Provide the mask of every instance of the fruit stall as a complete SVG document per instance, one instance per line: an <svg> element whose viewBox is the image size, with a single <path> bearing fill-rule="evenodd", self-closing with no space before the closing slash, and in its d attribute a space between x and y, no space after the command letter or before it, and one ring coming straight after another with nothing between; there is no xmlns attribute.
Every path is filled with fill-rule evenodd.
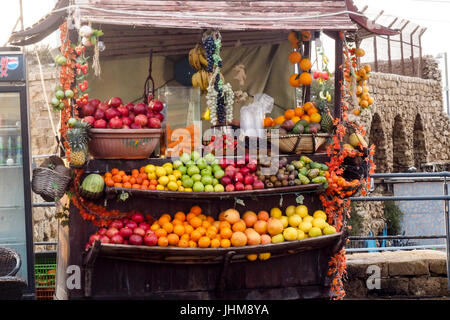
<svg viewBox="0 0 450 320"><path fill-rule="evenodd" d="M59 215L68 225L68 250L58 255L68 265L81 265L82 286L67 290L68 299L109 299L119 298L142 299L262 299L343 298L342 277L345 270L344 246L347 238L346 220L350 205L349 197L357 193L364 194L374 168L371 158L375 149L366 142L364 129L349 121L349 115L362 116L374 102L368 92L370 69L358 63L365 50L356 47L354 35L358 28L345 9L348 1L337 1L331 7L321 1L272 3L263 1L228 2L218 1L213 4L199 1L173 3L132 1L125 5L120 1L103 1L99 11L92 5L93 1L76 2L66 11L67 1L58 1L56 9L39 24L59 26L61 46L55 62L60 71L60 82L50 103L61 116L61 147L65 162L54 156L33 173L33 190L48 201L58 201L66 195L69 203ZM296 102L281 112L273 110L276 98L262 92L254 93L253 100L236 111L233 107L238 95L222 72L228 62L221 59L221 48L231 49L240 38L245 46L290 44L286 59L291 70L281 82ZM99 72L100 60L140 54L150 55L150 65L142 96L138 101L127 101L115 96L102 101L88 93L89 83ZM183 53L190 70L188 88L156 87L151 61L153 55L167 56ZM335 65L333 74L321 40L326 35L335 41ZM33 42L38 35L29 30L21 38L22 44ZM255 16L239 17L251 7ZM312 92L313 82L318 84L318 91ZM202 121L210 124L202 130ZM334 88L328 87L333 76ZM316 49L313 61L312 43Z"/></svg>

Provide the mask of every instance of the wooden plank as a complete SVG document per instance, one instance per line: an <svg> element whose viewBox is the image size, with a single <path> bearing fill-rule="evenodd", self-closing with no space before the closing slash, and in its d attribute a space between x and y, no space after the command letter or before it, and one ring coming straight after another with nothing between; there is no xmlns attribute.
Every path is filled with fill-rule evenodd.
<svg viewBox="0 0 450 320"><path fill-rule="evenodd" d="M336 32L334 40L335 40L335 81L334 85L335 85L334 117L339 118L341 117L342 89L344 79L343 78L343 41L340 37L338 32Z"/></svg>

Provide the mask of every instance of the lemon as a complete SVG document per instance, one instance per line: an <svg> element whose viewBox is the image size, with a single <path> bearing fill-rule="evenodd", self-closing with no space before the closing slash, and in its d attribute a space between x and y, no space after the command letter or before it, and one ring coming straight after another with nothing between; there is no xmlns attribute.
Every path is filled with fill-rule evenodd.
<svg viewBox="0 0 450 320"><path fill-rule="evenodd" d="M314 237L321 236L322 234L322 232L320 228L316 227L312 227L309 231L308 233L310 237Z"/></svg>
<svg viewBox="0 0 450 320"><path fill-rule="evenodd" d="M168 166L169 166L173 168L173 164L171 162L167 162L163 164L163 167Z"/></svg>
<svg viewBox="0 0 450 320"><path fill-rule="evenodd" d="M313 217L316 218L322 218L324 220L328 219L327 218L327 216L325 212L321 210L318 210L314 212Z"/></svg>
<svg viewBox="0 0 450 320"><path fill-rule="evenodd" d="M177 183L173 181L169 181L168 185L167 183L167 188L171 191L177 191L179 186L178 185Z"/></svg>
<svg viewBox="0 0 450 320"><path fill-rule="evenodd" d="M182 181L181 180L177 180L176 182L178 186L182 186Z"/></svg>
<svg viewBox="0 0 450 320"><path fill-rule="evenodd" d="M290 241L297 240L298 236L298 234L297 229L296 229L292 227L288 227L283 231L283 235L284 239Z"/></svg>
<svg viewBox="0 0 450 320"><path fill-rule="evenodd" d="M326 225L326 223L324 219L320 218L315 218L312 222L313 227L317 227L321 229L323 229Z"/></svg>
<svg viewBox="0 0 450 320"><path fill-rule="evenodd" d="M161 176L158 180L159 184L164 185L162 186L166 186L168 184L169 180L170 179L166 176Z"/></svg>
<svg viewBox="0 0 450 320"><path fill-rule="evenodd" d="M289 221L287 216L282 216L278 219L282 222L283 228L287 228L289 224Z"/></svg>
<svg viewBox="0 0 450 320"><path fill-rule="evenodd" d="M145 173L150 173L155 171L156 167L154 165L150 164L149 164L145 166Z"/></svg>
<svg viewBox="0 0 450 320"><path fill-rule="evenodd" d="M308 208L304 205L298 205L295 210L295 213L301 217L302 218L306 217L308 214Z"/></svg>
<svg viewBox="0 0 450 320"><path fill-rule="evenodd" d="M178 191L185 191L185 188L184 187L180 185L179 187L178 185Z"/></svg>
<svg viewBox="0 0 450 320"><path fill-rule="evenodd" d="M170 174L168 175L169 181L173 181L176 182L177 180L177 179L174 175Z"/></svg>
<svg viewBox="0 0 450 320"><path fill-rule="evenodd" d="M173 167L168 165L163 165L163 167L166 171L167 174L172 174L173 170Z"/></svg>
<svg viewBox="0 0 450 320"><path fill-rule="evenodd" d="M151 172L149 173L148 174L148 179L150 180L154 180L158 177L156 177L156 173L155 172Z"/></svg>
<svg viewBox="0 0 450 320"><path fill-rule="evenodd" d="M259 254L259 259L262 260L268 260L270 258L271 254L272 253L263 253Z"/></svg>
<svg viewBox="0 0 450 320"><path fill-rule="evenodd" d="M157 167L155 171L157 177L159 177L166 176L167 172L165 168L163 167Z"/></svg>
<svg viewBox="0 0 450 320"><path fill-rule="evenodd" d="M289 222L289 225L292 227L296 227L302 222L302 218L298 215L293 215L288 218Z"/></svg>
<svg viewBox="0 0 450 320"><path fill-rule="evenodd" d="M299 228L301 230L306 233L310 231L309 230L313 227L312 226L311 222L305 221L304 221L300 223Z"/></svg>
<svg viewBox="0 0 450 320"><path fill-rule="evenodd" d="M183 176L182 175L181 171L177 170L175 170L171 173L178 179L179 179Z"/></svg>
<svg viewBox="0 0 450 320"><path fill-rule="evenodd" d="M315 219L311 216L308 215L304 217L302 221L309 222L313 223L311 222Z"/></svg>
<svg viewBox="0 0 450 320"><path fill-rule="evenodd" d="M302 230L298 229L297 230L297 240L305 239L306 237L306 235Z"/></svg>
<svg viewBox="0 0 450 320"><path fill-rule="evenodd" d="M164 190L164 186L160 184L159 183L156 187L156 190L163 191Z"/></svg>
<svg viewBox="0 0 450 320"><path fill-rule="evenodd" d="M332 226L328 225L323 229L323 234L327 235L336 233L336 229Z"/></svg>
<svg viewBox="0 0 450 320"><path fill-rule="evenodd" d="M193 191L192 188L185 188L184 191L188 192L192 192Z"/></svg>
<svg viewBox="0 0 450 320"><path fill-rule="evenodd" d="M255 261L258 257L258 255L256 254L249 254L248 256L247 254L247 259L250 261Z"/></svg>
<svg viewBox="0 0 450 320"><path fill-rule="evenodd" d="M271 217L280 218L282 215L282 211L278 208L272 208L270 211L270 215Z"/></svg>
<svg viewBox="0 0 450 320"><path fill-rule="evenodd" d="M290 217L291 216L295 214L296 207L293 205L287 207L285 212L286 216Z"/></svg>

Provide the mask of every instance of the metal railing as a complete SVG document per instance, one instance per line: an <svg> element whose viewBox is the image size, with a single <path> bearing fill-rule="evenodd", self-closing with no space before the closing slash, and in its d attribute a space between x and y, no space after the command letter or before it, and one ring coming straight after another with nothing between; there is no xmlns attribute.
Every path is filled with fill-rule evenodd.
<svg viewBox="0 0 450 320"><path fill-rule="evenodd" d="M408 239L447 239L445 244L422 245L386 247L366 248L349 248L345 250L348 252L359 252L407 250L417 249L438 248L446 248L447 271L448 287L450 291L450 240L449 201L450 199L447 180L450 176L450 172L423 172L419 173L380 173L371 175L372 179L381 178L385 178L389 179L396 178L425 178L436 177L443 178L443 184L444 188L442 196L427 195L413 196L380 196L350 197L351 201L417 201L421 200L430 201L444 201L445 225L446 235L416 236L408 236L404 235L394 236L369 236L359 237L357 236L349 237L350 240L378 240L389 239L393 240Z"/></svg>

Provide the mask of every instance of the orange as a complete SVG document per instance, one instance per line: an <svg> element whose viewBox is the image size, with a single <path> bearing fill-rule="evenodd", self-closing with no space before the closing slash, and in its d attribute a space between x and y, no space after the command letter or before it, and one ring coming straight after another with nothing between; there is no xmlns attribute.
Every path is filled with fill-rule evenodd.
<svg viewBox="0 0 450 320"><path fill-rule="evenodd" d="M219 230L220 230L224 228L231 228L231 226L229 222L225 221L221 221L219 225Z"/></svg>
<svg viewBox="0 0 450 320"><path fill-rule="evenodd" d="M118 172L118 175L122 176L122 177L126 175L125 171L121 170Z"/></svg>
<svg viewBox="0 0 450 320"><path fill-rule="evenodd" d="M295 116L300 117L303 115L304 115L305 111L304 111L303 107L296 107L294 110Z"/></svg>
<svg viewBox="0 0 450 320"><path fill-rule="evenodd" d="M202 235L199 230L195 230L193 231L192 231L190 235L190 239L194 241L198 241L202 236Z"/></svg>
<svg viewBox="0 0 450 320"><path fill-rule="evenodd" d="M292 74L289 78L289 84L293 87L299 87L301 84L300 78L297 73Z"/></svg>
<svg viewBox="0 0 450 320"><path fill-rule="evenodd" d="M374 99L371 97L369 97L368 101L368 105L372 105L374 103Z"/></svg>
<svg viewBox="0 0 450 320"><path fill-rule="evenodd" d="M196 216L194 213L191 212L187 214L186 217L186 221L190 221L192 218Z"/></svg>
<svg viewBox="0 0 450 320"><path fill-rule="evenodd" d="M155 179L151 179L150 181L150 185L152 185L156 186L158 183L159 182Z"/></svg>
<svg viewBox="0 0 450 320"><path fill-rule="evenodd" d="M368 105L369 105L367 100L361 100L359 103L360 106L364 108L368 107Z"/></svg>
<svg viewBox="0 0 450 320"><path fill-rule="evenodd" d="M299 65L301 70L306 71L310 70L312 65L311 66L311 62L309 58L305 58L301 59L301 60Z"/></svg>
<svg viewBox="0 0 450 320"><path fill-rule="evenodd" d="M206 234L206 229L202 227L199 227L195 230L199 231L202 236Z"/></svg>
<svg viewBox="0 0 450 320"><path fill-rule="evenodd" d="M174 226L177 225L183 225L183 222L177 219L174 219L172 222L172 223Z"/></svg>
<svg viewBox="0 0 450 320"><path fill-rule="evenodd" d="M259 211L257 217L258 217L258 221L259 220L267 221L269 218L269 213L266 211Z"/></svg>
<svg viewBox="0 0 450 320"><path fill-rule="evenodd" d="M301 37L302 41L310 41L311 39L311 32L307 31L301 31Z"/></svg>
<svg viewBox="0 0 450 320"><path fill-rule="evenodd" d="M364 49L360 48L357 48L355 51L355 55L358 57L362 57L366 54L365 53Z"/></svg>
<svg viewBox="0 0 450 320"><path fill-rule="evenodd" d="M159 225L161 225L161 226L165 224L163 223L169 222L171 221L171 217L169 215L169 217L165 214L163 214L158 220Z"/></svg>
<svg viewBox="0 0 450 320"><path fill-rule="evenodd" d="M300 53L298 51L294 51L289 54L288 58L291 64L295 64L300 62L302 57Z"/></svg>
<svg viewBox="0 0 450 320"><path fill-rule="evenodd" d="M206 229L208 229L211 225L211 223L209 221L205 220L202 222L202 227Z"/></svg>
<svg viewBox="0 0 450 320"><path fill-rule="evenodd" d="M169 222L165 222L162 226L163 229L167 231L167 233L171 233L172 232L174 227L173 228L173 224Z"/></svg>
<svg viewBox="0 0 450 320"><path fill-rule="evenodd" d="M203 221L206 220L206 216L207 215L201 214L197 216Z"/></svg>
<svg viewBox="0 0 450 320"><path fill-rule="evenodd" d="M191 240L187 243L189 243L189 247L192 248L193 248L197 247L197 243L195 241Z"/></svg>
<svg viewBox="0 0 450 320"><path fill-rule="evenodd" d="M275 124L281 125L285 120L284 116L278 116L278 117L274 119Z"/></svg>
<svg viewBox="0 0 450 320"><path fill-rule="evenodd" d="M193 206L190 211L191 212L195 214L196 215L200 215L202 211L202 209L198 206Z"/></svg>
<svg viewBox="0 0 450 320"><path fill-rule="evenodd" d="M119 173L119 169L115 168L114 167L111 171L112 176L113 175L117 175Z"/></svg>
<svg viewBox="0 0 450 320"><path fill-rule="evenodd" d="M298 42L298 40L296 32L292 31L288 34L288 40L291 44L292 43Z"/></svg>
<svg viewBox="0 0 450 320"><path fill-rule="evenodd" d="M363 68L365 69L366 73L370 73L371 71L371 66L369 65L365 65Z"/></svg>
<svg viewBox="0 0 450 320"><path fill-rule="evenodd" d="M168 242L168 244L172 246L176 246L178 244L179 240L179 236L177 234L171 233L167 236Z"/></svg>
<svg viewBox="0 0 450 320"><path fill-rule="evenodd" d="M159 229L160 229L160 225L159 224L155 222L155 224L154 222L150 228L151 230L155 231Z"/></svg>
<svg viewBox="0 0 450 320"><path fill-rule="evenodd" d="M211 227L209 228L208 228L206 232L206 236L208 236L210 238L214 238L217 234L217 230L215 228Z"/></svg>
<svg viewBox="0 0 450 320"><path fill-rule="evenodd" d="M112 177L112 173L110 172L106 172L104 176L105 178L110 177L108 178Z"/></svg>
<svg viewBox="0 0 450 320"><path fill-rule="evenodd" d="M190 225L189 224L184 227L185 229L185 234L189 234L195 229Z"/></svg>
<svg viewBox="0 0 450 320"><path fill-rule="evenodd" d="M139 176L139 171L137 169L133 169L131 172L131 174L134 178L135 177Z"/></svg>
<svg viewBox="0 0 450 320"><path fill-rule="evenodd" d="M358 115L360 115L361 111L360 109L354 109L353 112L353 114Z"/></svg>
<svg viewBox="0 0 450 320"><path fill-rule="evenodd" d="M188 234L184 234L180 236L180 241L183 240L189 241L190 240L190 236Z"/></svg>
<svg viewBox="0 0 450 320"><path fill-rule="evenodd" d="M361 99L364 100L369 100L370 96L368 93L364 93L361 95Z"/></svg>
<svg viewBox="0 0 450 320"><path fill-rule="evenodd" d="M222 222L218 221L214 221L212 225L213 225L218 231L220 227L220 223Z"/></svg>
<svg viewBox="0 0 450 320"><path fill-rule="evenodd" d="M292 48L295 49L299 49L299 45L298 42L292 42L291 45Z"/></svg>
<svg viewBox="0 0 450 320"><path fill-rule="evenodd" d="M141 185L141 188L139 188L143 190L147 190L150 188L146 185Z"/></svg>
<svg viewBox="0 0 450 320"><path fill-rule="evenodd" d="M122 176L121 176L117 174L118 175L114 175L112 178L112 180L116 183L120 183L122 180Z"/></svg>
<svg viewBox="0 0 450 320"><path fill-rule="evenodd" d="M137 177L136 178L136 183L138 184L142 184L143 183L143 179L139 176Z"/></svg>
<svg viewBox="0 0 450 320"><path fill-rule="evenodd" d="M135 184L136 184L136 178L135 177L131 177L129 180L129 181L132 185Z"/></svg>
<svg viewBox="0 0 450 320"><path fill-rule="evenodd" d="M300 84L303 85L307 86L311 84L312 82L312 78L311 74L307 72L303 72L298 79Z"/></svg>
<svg viewBox="0 0 450 320"><path fill-rule="evenodd" d="M229 239L222 239L220 242L221 247L226 248L230 247L231 245L231 243Z"/></svg>
<svg viewBox="0 0 450 320"><path fill-rule="evenodd" d="M270 117L266 117L264 120L264 124L263 122L264 127L272 127L274 123L274 120Z"/></svg>
<svg viewBox="0 0 450 320"><path fill-rule="evenodd" d="M292 119L295 115L295 111L293 109L289 109L285 111L284 118L288 120Z"/></svg>
<svg viewBox="0 0 450 320"><path fill-rule="evenodd" d="M178 247L187 248L189 245L189 240L184 239L180 239L178 243Z"/></svg>
<svg viewBox="0 0 450 320"><path fill-rule="evenodd" d="M173 233L179 236L182 236L185 232L185 227L183 225L177 224L179 225L175 225L173 229Z"/></svg>
<svg viewBox="0 0 450 320"><path fill-rule="evenodd" d="M321 121L321 115L318 113L313 113L310 118L311 122L318 123Z"/></svg>
<svg viewBox="0 0 450 320"><path fill-rule="evenodd" d="M306 102L303 106L304 111L308 112L307 111L311 108L314 107L313 103L309 102Z"/></svg>
<svg viewBox="0 0 450 320"><path fill-rule="evenodd" d="M237 221L239 222L234 223L232 227L232 229L234 232L238 232L239 231L244 232L246 228L246 226L245 222L241 221Z"/></svg>
<svg viewBox="0 0 450 320"><path fill-rule="evenodd" d="M127 175L123 175L122 177L122 181L123 183L128 182L129 182L129 181L131 177Z"/></svg>
<svg viewBox="0 0 450 320"><path fill-rule="evenodd" d="M220 230L220 236L225 239L230 239L233 233L231 229L229 228L224 228Z"/></svg>
<svg viewBox="0 0 450 320"><path fill-rule="evenodd" d="M297 116L294 116L291 120L295 125L299 120L300 122L301 118Z"/></svg>
<svg viewBox="0 0 450 320"><path fill-rule="evenodd" d="M145 168L143 165L139 170L140 173L145 173Z"/></svg>
<svg viewBox="0 0 450 320"><path fill-rule="evenodd" d="M123 183L123 187L126 188L131 188L132 187L131 183L128 182L124 182L126 183Z"/></svg>
<svg viewBox="0 0 450 320"><path fill-rule="evenodd" d="M120 183L114 183L114 187L118 188L122 188L123 185Z"/></svg>
<svg viewBox="0 0 450 320"><path fill-rule="evenodd" d="M133 184L132 187L134 189L141 189L141 185L137 184Z"/></svg>
<svg viewBox="0 0 450 320"><path fill-rule="evenodd" d="M186 216L183 212L179 211L180 212L175 213L174 218L180 220L180 221L184 221L186 220Z"/></svg>
<svg viewBox="0 0 450 320"><path fill-rule="evenodd" d="M210 246L211 241L209 237L203 236L205 237L201 237L198 241L198 246L202 248L206 248Z"/></svg>
<svg viewBox="0 0 450 320"><path fill-rule="evenodd" d="M212 225L215 221L213 217L209 216L207 216L206 221L207 221Z"/></svg>
<svg viewBox="0 0 450 320"><path fill-rule="evenodd" d="M219 240L219 241L223 239L221 238L220 234L218 234L213 238L218 240Z"/></svg>
<svg viewBox="0 0 450 320"><path fill-rule="evenodd" d="M163 237L158 238L158 246L160 246L164 247L168 246L169 242L167 237L163 236Z"/></svg>
<svg viewBox="0 0 450 320"><path fill-rule="evenodd" d="M216 248L220 247L220 240L214 238L214 239L211 240L210 245L211 248Z"/></svg>
<svg viewBox="0 0 450 320"><path fill-rule="evenodd" d="M301 120L306 120L304 121L310 122L310 117L307 115L305 115L301 117Z"/></svg>
<svg viewBox="0 0 450 320"><path fill-rule="evenodd" d="M202 224L202 220L198 217L194 217L189 221L192 227L197 228L201 226Z"/></svg>
<svg viewBox="0 0 450 320"><path fill-rule="evenodd" d="M361 86L357 86L356 91L356 95L361 95L363 91L363 88Z"/></svg>
<svg viewBox="0 0 450 320"><path fill-rule="evenodd" d="M313 108L309 108L307 112L307 113L310 117L313 113L317 113L318 111L319 110L315 107L311 107Z"/></svg>
<svg viewBox="0 0 450 320"><path fill-rule="evenodd" d="M113 182L112 178L106 178L105 180L105 184L109 187L115 186L114 185L114 180Z"/></svg>
<svg viewBox="0 0 450 320"><path fill-rule="evenodd" d="M163 237L165 237L167 235L167 231L164 229L160 228L156 230L155 229L155 234L158 238Z"/></svg>

